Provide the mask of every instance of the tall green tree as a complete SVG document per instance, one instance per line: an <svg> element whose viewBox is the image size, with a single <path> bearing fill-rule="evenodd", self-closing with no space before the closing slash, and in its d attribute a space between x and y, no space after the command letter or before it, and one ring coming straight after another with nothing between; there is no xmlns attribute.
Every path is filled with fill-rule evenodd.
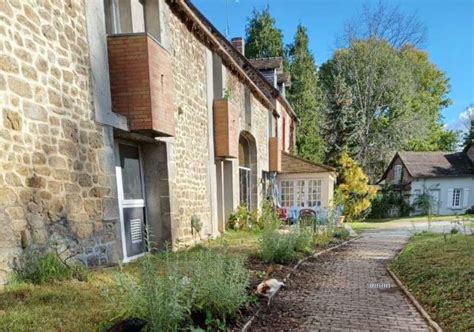
<svg viewBox="0 0 474 332"><path fill-rule="evenodd" d="M275 21L271 14L268 6L260 11L254 8L251 16L247 19L246 34L246 41L245 54L247 58L259 58L284 56L284 50L283 35L280 29L275 27Z"/></svg>
<svg viewBox="0 0 474 332"><path fill-rule="evenodd" d="M293 108L300 119L296 134L296 139L297 153L304 158L318 162L324 161L325 144L320 132L322 118L321 113L322 94L318 83L317 68L312 54L309 49L309 40L306 28L299 24L296 32L293 43L289 46L288 51L289 70L291 77L291 85L288 91L288 99Z"/></svg>
<svg viewBox="0 0 474 332"><path fill-rule="evenodd" d="M349 148L349 152L361 166L372 180L376 180L382 173L396 150L429 150L452 149L453 133L444 131L440 121L442 108L449 104L449 100L446 96L450 88L445 75L429 62L426 54L412 47L406 47L398 50L382 39L371 38L352 42L348 48L337 50L331 59L321 67L320 74L322 86L327 97L335 90L335 77L341 76L350 88L352 95L351 117L354 122L356 149ZM335 107L329 105L329 110ZM334 125L332 130L337 131Z"/></svg>
<svg viewBox="0 0 474 332"><path fill-rule="evenodd" d="M327 146L326 157L326 162L333 166L337 164L337 160L344 151L350 151L357 154L357 143L356 139L357 131L357 122L353 120L354 114L352 107L352 94L350 88L345 82L343 76L339 75L334 78L334 82L331 85L332 89L327 93L326 110L324 119L324 123L322 127L322 134L325 140Z"/></svg>
<svg viewBox="0 0 474 332"><path fill-rule="evenodd" d="M409 106L413 113L425 122L425 126L418 128L427 132L422 133L416 138L410 141L403 149L414 151L451 151L455 149L458 139L458 133L454 131L444 129L441 116L441 110L451 104L451 100L447 96L449 92L449 81L445 74L441 71L433 64L429 62L428 54L409 45L402 48L400 55L411 73L415 82L414 89L414 93L410 101Z"/></svg>
<svg viewBox="0 0 474 332"><path fill-rule="evenodd" d="M345 83L350 87L352 95L352 120L356 129L355 141L358 151L347 151L357 161L371 179L375 179L382 171L386 162L394 151L411 139L417 132L416 128L409 129L412 123L407 115L407 102L412 92L412 78L397 53L388 43L375 39L353 42L349 48L336 51L331 59L321 67L320 73L322 85L327 96L335 89L335 76L343 77Z"/></svg>

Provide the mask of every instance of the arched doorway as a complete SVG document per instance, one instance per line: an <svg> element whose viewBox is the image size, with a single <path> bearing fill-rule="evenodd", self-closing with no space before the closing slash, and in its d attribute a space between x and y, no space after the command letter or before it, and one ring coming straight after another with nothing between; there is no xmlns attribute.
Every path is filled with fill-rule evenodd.
<svg viewBox="0 0 474 332"><path fill-rule="evenodd" d="M249 209L253 209L257 207L257 159L256 144L255 140L251 134L245 131L240 134L239 141L239 176L240 204L246 204Z"/></svg>

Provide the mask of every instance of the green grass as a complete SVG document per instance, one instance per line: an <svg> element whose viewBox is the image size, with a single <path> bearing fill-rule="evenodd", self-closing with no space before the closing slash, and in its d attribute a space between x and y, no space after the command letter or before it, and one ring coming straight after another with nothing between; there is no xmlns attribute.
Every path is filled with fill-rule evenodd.
<svg viewBox="0 0 474 332"><path fill-rule="evenodd" d="M474 235L444 235L440 234L424 233L412 237L409 243L397 258L390 266L411 291L438 324L447 331L474 331Z"/></svg>
<svg viewBox="0 0 474 332"><path fill-rule="evenodd" d="M416 216L412 217L393 218L377 219L368 219L364 221L347 223L353 230L360 233L365 231L372 230L384 229L397 228L401 226L409 227L413 224L424 222L428 222L428 218L425 216ZM474 215L454 215L450 216L432 216L432 222L447 221L460 221L464 219L470 219L474 218ZM471 220L471 225L474 224Z"/></svg>
<svg viewBox="0 0 474 332"><path fill-rule="evenodd" d="M0 292L0 331L96 331L98 326L105 326L119 314L120 308L111 304L107 297L106 290L113 293L116 289L115 273L121 270L130 275L137 275L140 262L132 262L122 267L117 267L90 272L88 282L82 282L75 280L68 280L36 285L21 283L13 285ZM174 255L194 255L204 247L218 251L226 250L230 253L244 257L255 256L258 251L260 235L258 232L234 231L228 231L224 236L186 251L181 251ZM157 271L162 265L160 255L156 256Z"/></svg>
<svg viewBox="0 0 474 332"><path fill-rule="evenodd" d="M121 270L132 277L138 275L140 262L136 261L123 266L105 269L90 272L88 281L69 280L59 281L37 285L23 283L11 285L5 290L0 290L0 331L99 331L103 330L115 319L121 315L122 305L113 302L109 299L117 296L118 289L115 274ZM258 258L261 242L261 231L228 231L222 237L197 245L190 249L176 252L172 254L182 265L178 268L187 269L185 256L197 255L201 250L214 250L220 252L225 251L230 254L247 258ZM332 236L322 234L315 239L317 248L326 246L332 241ZM157 254L155 258L157 272L161 273L165 264L163 255Z"/></svg>

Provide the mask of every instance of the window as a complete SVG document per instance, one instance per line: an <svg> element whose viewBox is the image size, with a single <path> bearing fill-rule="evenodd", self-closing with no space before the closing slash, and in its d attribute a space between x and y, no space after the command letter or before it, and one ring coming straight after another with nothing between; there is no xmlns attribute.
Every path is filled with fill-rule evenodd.
<svg viewBox="0 0 474 332"><path fill-rule="evenodd" d="M462 189L453 189L452 202L452 207L455 208L460 208L461 206L461 199Z"/></svg>
<svg viewBox="0 0 474 332"><path fill-rule="evenodd" d="M296 205L299 207L304 207L306 202L305 187L305 181L303 180L297 180L295 184L296 188Z"/></svg>
<svg viewBox="0 0 474 332"><path fill-rule="evenodd" d="M249 126L251 126L251 97L250 88L249 90L246 86L245 91L244 97L245 99L245 123Z"/></svg>
<svg viewBox="0 0 474 332"><path fill-rule="evenodd" d="M321 181L322 180L319 179L315 180L309 180L308 183L308 196L307 203L308 207L319 207L321 204Z"/></svg>
<svg viewBox="0 0 474 332"><path fill-rule="evenodd" d="M394 183L401 183L402 175L402 165L395 165L394 168Z"/></svg>
<svg viewBox="0 0 474 332"><path fill-rule="evenodd" d="M104 4L106 17L106 26L108 34L133 33L145 31L144 5L138 0L105 0Z"/></svg>
<svg viewBox="0 0 474 332"><path fill-rule="evenodd" d="M293 202L294 194L293 185L293 181L289 181L285 180L287 181L281 181L281 205L285 207L290 207L294 205L294 200Z"/></svg>
<svg viewBox="0 0 474 332"><path fill-rule="evenodd" d="M104 0L104 4L106 24L106 30L109 35L115 34L132 33L141 33L146 32L158 41L161 41L160 11L159 6L159 0Z"/></svg>

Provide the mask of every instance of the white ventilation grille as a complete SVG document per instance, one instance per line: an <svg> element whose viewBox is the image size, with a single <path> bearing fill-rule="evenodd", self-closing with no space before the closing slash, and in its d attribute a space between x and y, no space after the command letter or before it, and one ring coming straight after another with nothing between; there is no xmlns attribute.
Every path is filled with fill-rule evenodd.
<svg viewBox="0 0 474 332"><path fill-rule="evenodd" d="M142 230L141 219L132 219L134 220L130 220L130 226L131 240L132 244L142 242Z"/></svg>

